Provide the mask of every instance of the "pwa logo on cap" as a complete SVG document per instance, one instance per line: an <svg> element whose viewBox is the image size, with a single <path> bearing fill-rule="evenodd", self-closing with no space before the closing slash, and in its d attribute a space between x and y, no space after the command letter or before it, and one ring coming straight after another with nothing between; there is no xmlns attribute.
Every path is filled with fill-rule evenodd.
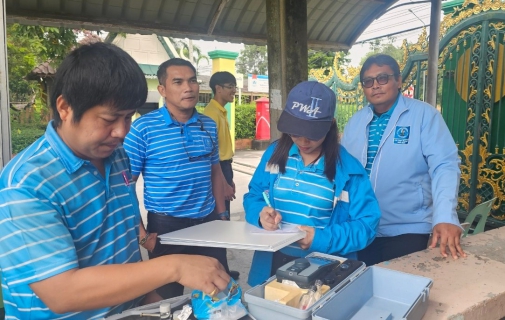
<svg viewBox="0 0 505 320"><path fill-rule="evenodd" d="M397 144L408 144L409 140L410 132L410 126L396 126L394 139L394 143Z"/></svg>
<svg viewBox="0 0 505 320"><path fill-rule="evenodd" d="M311 97L312 100L310 106L304 104L300 102L293 101L293 105L292 105L291 109L294 110L298 109L299 112L306 115L307 117L317 119L317 113L321 113L319 106L319 101L322 100L321 98Z"/></svg>

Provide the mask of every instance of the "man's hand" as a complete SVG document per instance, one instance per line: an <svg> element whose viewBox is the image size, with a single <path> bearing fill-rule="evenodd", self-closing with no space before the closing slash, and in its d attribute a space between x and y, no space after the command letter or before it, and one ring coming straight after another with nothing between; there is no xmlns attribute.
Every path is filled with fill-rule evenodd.
<svg viewBox="0 0 505 320"><path fill-rule="evenodd" d="M301 230L306 232L306 237L298 241L298 243L303 250L305 250L309 249L313 241L315 233L315 228L306 226L299 226L298 228Z"/></svg>
<svg viewBox="0 0 505 320"><path fill-rule="evenodd" d="M75 268L36 282L30 283L31 290L55 313L63 313L97 309L120 304L134 299L142 295L149 294L149 299L157 299L156 295L150 292L167 283L178 282L183 285L202 290L206 293L216 293L226 288L230 278L222 266L216 259L208 257L195 255L181 255L176 254L163 256L146 261L134 263L102 265L88 267L80 269Z"/></svg>
<svg viewBox="0 0 505 320"><path fill-rule="evenodd" d="M225 200L230 201L232 201L236 198L235 193L235 189L232 185L231 187L225 180L224 185L224 192Z"/></svg>
<svg viewBox="0 0 505 320"><path fill-rule="evenodd" d="M431 245L429 247L434 249L440 240L440 252L443 257L448 257L446 250L447 245L454 260L459 258L457 256L466 257L466 255L461 247L460 242L462 231L458 226L452 224L446 223L438 223L433 229L433 233Z"/></svg>
<svg viewBox="0 0 505 320"><path fill-rule="evenodd" d="M156 244L157 233L150 233L146 241L142 246L147 250L150 252L152 252L153 251Z"/></svg>
<svg viewBox="0 0 505 320"><path fill-rule="evenodd" d="M282 219L282 217L279 212L274 209L270 207L265 206L260 213L260 222L262 227L266 230L273 231L277 230Z"/></svg>
<svg viewBox="0 0 505 320"><path fill-rule="evenodd" d="M176 282L194 289L200 290L206 294L213 295L225 289L230 281L230 277L221 264L215 259L210 257L197 255L179 255L175 254L169 256L174 258L169 261L176 263L177 267L177 278Z"/></svg>

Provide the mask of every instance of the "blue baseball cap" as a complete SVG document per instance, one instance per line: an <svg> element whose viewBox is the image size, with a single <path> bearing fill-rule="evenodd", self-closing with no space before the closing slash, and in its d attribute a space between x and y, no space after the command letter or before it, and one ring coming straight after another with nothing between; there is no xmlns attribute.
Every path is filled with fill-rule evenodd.
<svg viewBox="0 0 505 320"><path fill-rule="evenodd" d="M281 132L288 134L300 136L313 140L319 140L325 137L333 121L336 107L336 97L334 92L325 85L316 81L305 81L298 84L289 92L286 104L277 124L277 129Z"/></svg>

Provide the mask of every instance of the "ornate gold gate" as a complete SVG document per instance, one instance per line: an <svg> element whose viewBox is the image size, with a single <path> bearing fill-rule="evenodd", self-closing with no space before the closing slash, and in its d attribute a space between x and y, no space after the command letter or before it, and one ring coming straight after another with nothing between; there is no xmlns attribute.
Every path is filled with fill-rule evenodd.
<svg viewBox="0 0 505 320"><path fill-rule="evenodd" d="M440 59L442 79L441 103L443 115L459 145L461 160L461 184L459 196L459 206L466 211L484 201L497 197L498 199L493 206L491 216L499 221L505 220L505 92L504 70L505 54L504 48L505 23L505 4L500 1L484 1L480 3L475 2L466 2L463 7L444 22L444 28L449 30L440 43L441 50Z"/></svg>

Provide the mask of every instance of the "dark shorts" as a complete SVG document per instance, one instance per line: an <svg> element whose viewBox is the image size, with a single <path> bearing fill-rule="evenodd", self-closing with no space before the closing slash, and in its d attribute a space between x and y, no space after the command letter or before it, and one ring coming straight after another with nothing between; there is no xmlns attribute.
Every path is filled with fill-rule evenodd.
<svg viewBox="0 0 505 320"><path fill-rule="evenodd" d="M415 252L427 249L430 234L404 234L392 237L378 237L366 248L358 252L358 260L363 261L368 266L400 257Z"/></svg>
<svg viewBox="0 0 505 320"><path fill-rule="evenodd" d="M149 212L148 217L147 231L151 233L156 233L159 235L197 225L214 220L219 220L217 214L211 212L207 217L198 219L180 218ZM226 249L222 248L172 245L162 245L158 237L156 244L152 252L149 252L149 258L153 259L164 255L177 254L203 255L215 258L223 265L227 272L229 272L226 256ZM157 292L165 299L182 295L184 287L178 283L170 283L157 289Z"/></svg>
<svg viewBox="0 0 505 320"><path fill-rule="evenodd" d="M226 180L229 185L233 185L233 174L232 163L232 159L228 160L220 161L220 165L224 176ZM230 202L229 200L225 200L226 209L230 214Z"/></svg>

